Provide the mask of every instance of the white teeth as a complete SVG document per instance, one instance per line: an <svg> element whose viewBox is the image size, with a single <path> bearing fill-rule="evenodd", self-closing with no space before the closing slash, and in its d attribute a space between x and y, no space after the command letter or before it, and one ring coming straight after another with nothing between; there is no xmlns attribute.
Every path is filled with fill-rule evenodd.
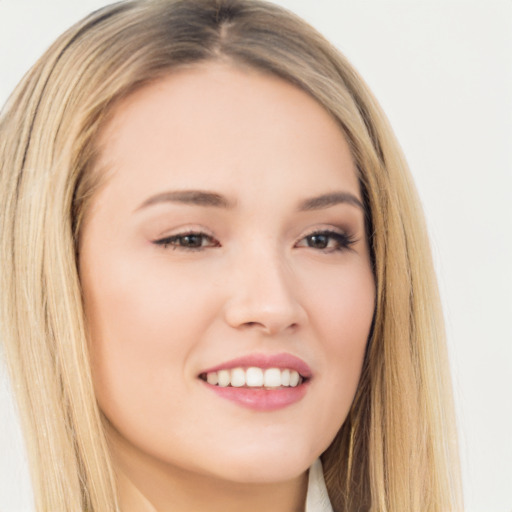
<svg viewBox="0 0 512 512"><path fill-rule="evenodd" d="M250 367L246 369L240 368L235 368L231 370L220 370L217 372L209 372L206 376L206 381L211 385L222 387L230 386L235 387L274 388L285 387L295 387L302 383L302 378L296 370L273 368L262 369L257 367Z"/></svg>
<svg viewBox="0 0 512 512"><path fill-rule="evenodd" d="M207 374L207 380L208 384L213 385L217 385L218 383L218 376L217 372L211 372Z"/></svg>
<svg viewBox="0 0 512 512"><path fill-rule="evenodd" d="M246 383L246 378L245 371L241 368L236 368L231 371L231 386L236 387L241 387L245 385Z"/></svg>
<svg viewBox="0 0 512 512"><path fill-rule="evenodd" d="M291 387L295 387L298 385L300 378L298 371L292 370L290 373L290 385Z"/></svg>
<svg viewBox="0 0 512 512"><path fill-rule="evenodd" d="M221 370L218 372L218 385L221 387L226 387L230 384L231 378L230 371L228 370Z"/></svg>
<svg viewBox="0 0 512 512"><path fill-rule="evenodd" d="M281 373L280 369L275 368L265 369L264 376L264 387L277 387L281 386Z"/></svg>
<svg viewBox="0 0 512 512"><path fill-rule="evenodd" d="M249 367L246 372L246 383L248 387L259 387L263 386L264 379L263 378L263 369L255 367Z"/></svg>

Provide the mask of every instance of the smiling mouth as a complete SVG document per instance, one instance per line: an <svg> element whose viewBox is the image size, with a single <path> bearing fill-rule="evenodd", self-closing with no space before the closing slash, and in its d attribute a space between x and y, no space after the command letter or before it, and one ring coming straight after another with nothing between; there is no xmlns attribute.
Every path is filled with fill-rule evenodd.
<svg viewBox="0 0 512 512"><path fill-rule="evenodd" d="M217 387L251 388L258 389L267 389L292 388L296 387L304 383L307 379L295 370L291 369L250 367L246 368L240 367L236 368L208 372L200 374L199 378L211 385Z"/></svg>

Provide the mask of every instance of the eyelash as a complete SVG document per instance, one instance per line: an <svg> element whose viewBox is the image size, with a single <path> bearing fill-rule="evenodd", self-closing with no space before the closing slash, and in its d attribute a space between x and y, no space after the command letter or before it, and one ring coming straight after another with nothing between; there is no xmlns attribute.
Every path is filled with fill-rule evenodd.
<svg viewBox="0 0 512 512"><path fill-rule="evenodd" d="M153 243L166 249L170 247L174 250L198 251L203 250L207 247L220 247L220 243L216 241L213 237L203 232L197 231L191 231L182 233L154 241ZM187 238L193 238L200 238L201 245L183 245L179 243ZM204 240L208 241L208 245L203 245Z"/></svg>
<svg viewBox="0 0 512 512"><path fill-rule="evenodd" d="M331 230L317 230L307 235L300 239L296 246L303 247L308 247L326 253L348 250L357 240L353 237L347 234ZM220 243L211 236L203 232L197 231L189 231L189 232L177 234L154 241L153 243L166 249L170 247L174 250L195 251L201 251L207 248L211 248L220 247ZM309 245L297 245L304 240L312 241L313 237L324 237L324 247L316 247ZM195 245L189 240L189 245L183 245L183 241L187 239L195 238L200 245ZM336 243L334 247L328 247L332 240Z"/></svg>
<svg viewBox="0 0 512 512"><path fill-rule="evenodd" d="M357 241L355 238L347 234L331 230L317 230L307 235L300 240L310 240L314 237L325 237L327 243L325 247L313 247L309 245L307 247L319 250L326 253L348 250ZM335 247L329 247L330 241L335 241Z"/></svg>

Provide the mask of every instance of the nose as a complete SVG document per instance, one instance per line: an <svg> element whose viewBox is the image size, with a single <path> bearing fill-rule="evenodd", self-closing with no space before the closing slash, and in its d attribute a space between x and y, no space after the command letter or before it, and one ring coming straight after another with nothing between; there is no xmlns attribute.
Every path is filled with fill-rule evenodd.
<svg viewBox="0 0 512 512"><path fill-rule="evenodd" d="M229 296L225 304L225 320L232 328L257 330L266 335L275 335L287 331L291 332L298 329L306 320L307 314L299 299L300 286L293 274L292 269L284 263L284 258L267 251L257 251L248 257L247 251L237 264L232 267L228 279L229 285Z"/></svg>

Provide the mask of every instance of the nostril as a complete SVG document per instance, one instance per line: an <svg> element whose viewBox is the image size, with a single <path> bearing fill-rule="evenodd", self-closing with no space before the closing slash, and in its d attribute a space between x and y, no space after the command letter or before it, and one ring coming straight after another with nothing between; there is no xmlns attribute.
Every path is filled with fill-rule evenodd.
<svg viewBox="0 0 512 512"><path fill-rule="evenodd" d="M260 329L264 332L269 334L273 334L284 331L291 332L295 331L298 328L299 324L295 322L287 326L283 323L279 322L267 322L249 321L241 324L238 328L245 330L253 330Z"/></svg>
<svg viewBox="0 0 512 512"><path fill-rule="evenodd" d="M265 329L265 324L255 321L249 321L247 322L243 322L241 325L242 328L250 329L259 327Z"/></svg>

